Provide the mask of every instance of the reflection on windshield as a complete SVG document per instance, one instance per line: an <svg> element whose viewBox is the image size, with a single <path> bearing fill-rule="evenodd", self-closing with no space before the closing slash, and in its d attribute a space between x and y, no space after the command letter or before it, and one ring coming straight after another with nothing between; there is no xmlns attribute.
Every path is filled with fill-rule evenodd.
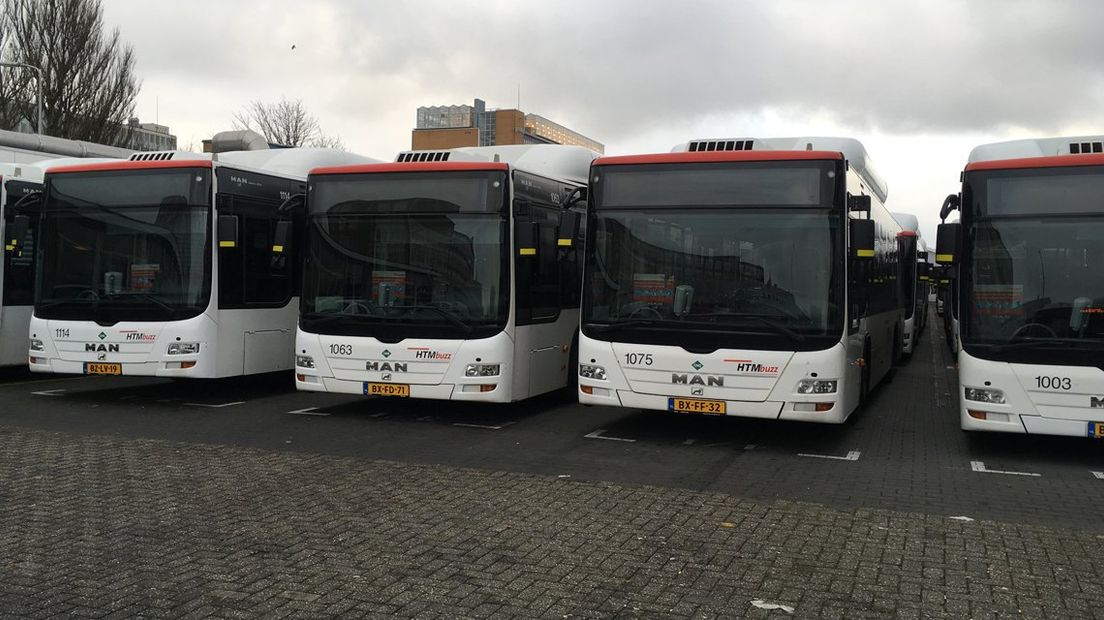
<svg viewBox="0 0 1104 620"><path fill-rule="evenodd" d="M1027 218L983 220L975 224L973 256L968 285L972 290L967 293L967 337L972 343L1001 344L1028 339L1058 340L1078 342L1104 339L1104 280L1099 272L1104 262L1104 218L1098 217L1042 218Z"/></svg>
<svg viewBox="0 0 1104 620"><path fill-rule="evenodd" d="M622 322L647 320L652 326L716 325L720 330L738 326L740 330L778 334L792 339L797 335L826 335L842 327L837 300L841 294L834 249L838 231L838 217L825 211L799 211L774 209L698 210L649 209L642 211L598 211L587 269L588 304L584 319L587 323L616 325Z"/></svg>
<svg viewBox="0 0 1104 620"><path fill-rule="evenodd" d="M496 324L504 322L508 306L503 268L504 220L498 216L428 214L416 215L356 215L319 216L312 219L311 260L304 289L303 310L306 321L326 315L363 319L359 323L445 324L459 327L463 333L475 324Z"/></svg>
<svg viewBox="0 0 1104 620"><path fill-rule="evenodd" d="M35 313L42 318L108 321L178 319L196 315L206 308L210 289L208 181L208 170L163 173L131 173L127 175L110 175L110 183L100 176L60 175L54 179L44 206L40 250L41 266Z"/></svg>

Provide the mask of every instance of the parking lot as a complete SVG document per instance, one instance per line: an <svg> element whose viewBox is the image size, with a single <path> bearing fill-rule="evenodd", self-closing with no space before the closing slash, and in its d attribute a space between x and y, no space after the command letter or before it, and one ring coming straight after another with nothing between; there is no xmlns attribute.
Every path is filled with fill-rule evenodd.
<svg viewBox="0 0 1104 620"><path fill-rule="evenodd" d="M198 384L139 378L43 377L8 371L0 385L0 563L0 611L5 615L171 616L366 615L538 616L959 617L1103 617L1104 573L1104 445L1086 439L965 435L958 428L954 363L933 320L912 359L847 424L838 427L582 407L562 393L507 407L296 393L287 375Z"/></svg>

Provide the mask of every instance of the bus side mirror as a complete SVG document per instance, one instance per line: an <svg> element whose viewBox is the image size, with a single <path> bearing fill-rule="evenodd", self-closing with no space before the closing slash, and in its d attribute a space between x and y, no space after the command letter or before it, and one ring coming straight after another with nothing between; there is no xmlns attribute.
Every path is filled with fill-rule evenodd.
<svg viewBox="0 0 1104 620"><path fill-rule="evenodd" d="M948 217L951 212L960 208L960 197L956 194L949 194L946 198L941 208L940 215L941 222L943 221Z"/></svg>
<svg viewBox="0 0 1104 620"><path fill-rule="evenodd" d="M961 223L945 223L939 225L937 231L936 260L940 265L949 266L955 265L961 249L962 241L962 228Z"/></svg>
<svg viewBox="0 0 1104 620"><path fill-rule="evenodd" d="M871 210L871 197L868 195L848 195L847 199L848 205L848 210L851 212L865 212L869 213Z"/></svg>
<svg viewBox="0 0 1104 620"><path fill-rule="evenodd" d="M851 258L861 260L871 260L875 255L875 224L873 220L865 219L851 219L849 222L849 232L850 240Z"/></svg>
<svg viewBox="0 0 1104 620"><path fill-rule="evenodd" d="M30 227L30 218L26 215L15 215L10 232L6 235L5 244L5 249L12 251L19 249L19 246L25 239Z"/></svg>
<svg viewBox="0 0 1104 620"><path fill-rule="evenodd" d="M566 211L561 214L561 219L557 241L557 246L566 249L570 249L573 245L579 229L580 215L578 212L570 211Z"/></svg>
<svg viewBox="0 0 1104 620"><path fill-rule="evenodd" d="M284 253L286 249L290 246L292 231L292 222L287 220L279 220L276 224L273 241L272 252L276 254Z"/></svg>
<svg viewBox="0 0 1104 620"><path fill-rule="evenodd" d="M239 240L239 220L237 216L233 215L221 215L218 217L217 232L218 244L219 248L237 248Z"/></svg>
<svg viewBox="0 0 1104 620"><path fill-rule="evenodd" d="M537 256L539 232L537 223L522 220L518 220L515 224L516 243L518 250L518 256L523 257L533 257Z"/></svg>

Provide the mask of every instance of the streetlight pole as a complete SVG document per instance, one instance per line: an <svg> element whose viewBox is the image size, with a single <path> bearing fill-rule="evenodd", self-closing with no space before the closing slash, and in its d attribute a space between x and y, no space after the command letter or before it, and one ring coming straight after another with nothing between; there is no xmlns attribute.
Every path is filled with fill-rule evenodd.
<svg viewBox="0 0 1104 620"><path fill-rule="evenodd" d="M37 134L43 135L43 116L42 111L43 99L42 95L43 83L43 72L41 68L37 66L23 63L0 62L0 66L16 67L30 69L37 72Z"/></svg>

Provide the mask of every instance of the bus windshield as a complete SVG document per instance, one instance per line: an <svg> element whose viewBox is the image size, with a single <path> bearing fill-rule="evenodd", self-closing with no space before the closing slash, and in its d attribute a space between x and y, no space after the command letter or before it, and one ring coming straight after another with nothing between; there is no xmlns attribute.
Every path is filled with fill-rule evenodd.
<svg viewBox="0 0 1104 620"><path fill-rule="evenodd" d="M964 296L962 332L964 345L975 348L979 345L995 354L1032 350L1071 362L1080 356L1077 350L1093 350L1097 360L1104 343L1104 279L1100 275L1100 266L1104 264L1104 171L1099 166L1073 169L1035 169L968 173L963 193L965 211L963 217L971 241L964 270Z"/></svg>
<svg viewBox="0 0 1104 620"><path fill-rule="evenodd" d="M35 314L42 319L93 320L105 324L127 321L175 320L198 315L206 309L210 295L210 169L197 168L178 170L119 171L57 174L48 180L43 206Z"/></svg>
<svg viewBox="0 0 1104 620"><path fill-rule="evenodd" d="M691 203L658 205L653 198L640 197L647 207L631 206L615 194L620 170L601 172L599 184L610 182L597 195L588 238L583 332L598 339L658 344L678 344L701 348L747 348L785 350L809 350L831 346L842 336L844 282L842 210L833 208L835 168L828 164L803 162L801 167L783 169L779 178L805 180L799 189L787 183L774 185L774 169L760 167L759 172L767 181L751 190L754 201L740 195L702 196ZM695 186L728 187L730 192L752 181L741 172L740 184L732 185L702 177L699 170L685 177L686 193L670 188L661 191L673 201L680 196L697 198ZM723 168L711 174L724 176Z"/></svg>
<svg viewBox="0 0 1104 620"><path fill-rule="evenodd" d="M490 336L505 327L509 306L505 173L496 171L379 173L314 178L311 182L308 206L310 220L309 255L302 298L301 325L308 332L396 339L407 337L470 338Z"/></svg>

